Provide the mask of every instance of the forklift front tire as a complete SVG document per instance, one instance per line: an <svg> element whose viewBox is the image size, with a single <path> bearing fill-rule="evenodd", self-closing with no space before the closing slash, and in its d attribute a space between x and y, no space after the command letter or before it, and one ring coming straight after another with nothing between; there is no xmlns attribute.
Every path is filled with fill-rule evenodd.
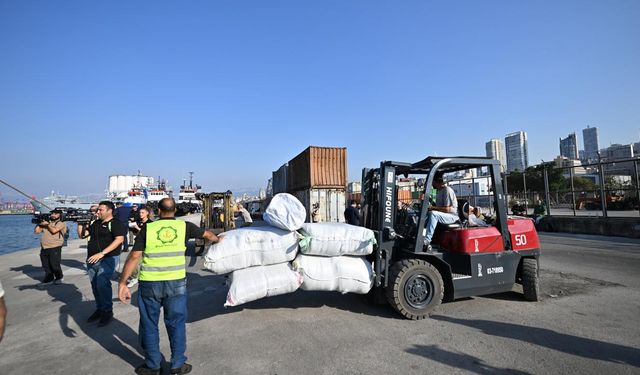
<svg viewBox="0 0 640 375"><path fill-rule="evenodd" d="M396 262L389 271L390 276L389 284L386 290L387 299L392 306L401 314L408 319L417 320L424 319L441 303L444 293L444 285L442 277L437 269L432 265L424 260L416 259L407 259Z"/></svg>

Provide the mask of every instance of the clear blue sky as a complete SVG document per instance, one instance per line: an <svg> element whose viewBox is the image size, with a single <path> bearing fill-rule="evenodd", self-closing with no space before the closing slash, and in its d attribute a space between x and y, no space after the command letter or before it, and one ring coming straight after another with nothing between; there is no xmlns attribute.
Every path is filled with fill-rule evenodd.
<svg viewBox="0 0 640 375"><path fill-rule="evenodd" d="M140 170L146 175L166 177L175 188L190 170L207 190L264 188L270 173L309 145L348 147L349 180L358 180L362 166L375 166L382 160L416 161L428 155L484 154L485 141L520 129L528 132L531 163L558 155L558 139L576 131L582 149L582 129L588 125L600 127L601 144L640 142L640 1L344 1L1 1L0 6L0 127L2 136L0 177L42 197L52 189L68 195L103 192L110 174L133 174Z"/></svg>

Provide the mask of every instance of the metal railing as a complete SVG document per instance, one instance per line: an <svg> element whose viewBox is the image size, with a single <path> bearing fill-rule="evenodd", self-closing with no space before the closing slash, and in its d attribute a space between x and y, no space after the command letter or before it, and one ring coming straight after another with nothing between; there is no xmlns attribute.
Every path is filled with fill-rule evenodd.
<svg viewBox="0 0 640 375"><path fill-rule="evenodd" d="M466 200L471 206L481 208L482 212L492 215L495 209L493 192L491 190L491 180L490 176L481 176L464 177L452 179L448 179L447 183L456 193L457 200Z"/></svg>
<svg viewBox="0 0 640 375"><path fill-rule="evenodd" d="M503 176L503 180L509 212L515 206L524 206L524 213L531 215L544 209L544 213L551 215L589 216L600 217L640 217L640 187L639 171L640 157L611 161L603 161L577 166L556 167L553 163L543 163L538 166L528 168L524 173L514 172Z"/></svg>

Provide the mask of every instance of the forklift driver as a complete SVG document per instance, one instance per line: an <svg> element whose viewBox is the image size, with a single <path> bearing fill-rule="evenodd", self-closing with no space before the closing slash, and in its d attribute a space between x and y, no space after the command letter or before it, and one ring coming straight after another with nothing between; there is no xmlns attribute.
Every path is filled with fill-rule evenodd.
<svg viewBox="0 0 640 375"><path fill-rule="evenodd" d="M442 175L435 175L432 185L437 191L435 205L431 206L426 224L426 232L424 241L427 251L431 251L431 242L437 223L450 224L456 223L459 219L457 198L453 189L445 185L444 180Z"/></svg>

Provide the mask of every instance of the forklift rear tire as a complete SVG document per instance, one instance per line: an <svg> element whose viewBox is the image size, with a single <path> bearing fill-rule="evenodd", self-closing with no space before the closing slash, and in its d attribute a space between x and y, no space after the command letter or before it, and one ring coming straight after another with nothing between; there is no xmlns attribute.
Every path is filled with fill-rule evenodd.
<svg viewBox="0 0 640 375"><path fill-rule="evenodd" d="M401 314L408 319L417 320L424 319L441 303L444 293L444 285L442 277L437 269L432 265L424 260L414 259L406 259L397 262L392 266L389 272L389 284L386 290L387 299L392 306Z"/></svg>
<svg viewBox="0 0 640 375"><path fill-rule="evenodd" d="M523 293L526 300L531 301L540 301L539 276L538 263L536 259L532 258L524 258L522 261L522 281Z"/></svg>

